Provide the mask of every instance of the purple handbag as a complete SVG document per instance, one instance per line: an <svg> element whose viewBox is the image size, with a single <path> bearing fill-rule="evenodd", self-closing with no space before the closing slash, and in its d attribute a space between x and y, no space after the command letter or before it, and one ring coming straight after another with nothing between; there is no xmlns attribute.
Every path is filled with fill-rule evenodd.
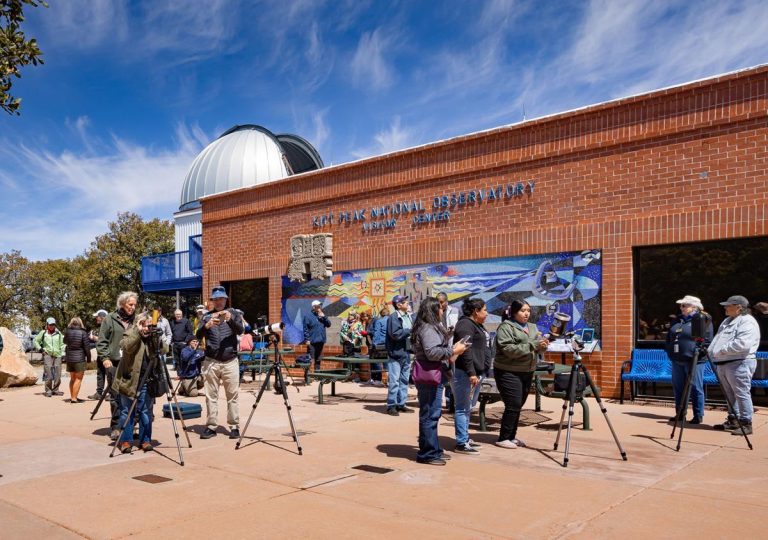
<svg viewBox="0 0 768 540"><path fill-rule="evenodd" d="M412 375L414 383L419 384L423 384L433 386L438 386L442 380L442 362L436 362L415 360L413 366Z"/></svg>

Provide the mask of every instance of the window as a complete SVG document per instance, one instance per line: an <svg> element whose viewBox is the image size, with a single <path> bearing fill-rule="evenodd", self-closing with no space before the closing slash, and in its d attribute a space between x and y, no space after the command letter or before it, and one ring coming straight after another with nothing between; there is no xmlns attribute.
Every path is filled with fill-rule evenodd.
<svg viewBox="0 0 768 540"><path fill-rule="evenodd" d="M765 270L768 265L768 237L761 237L659 246L634 248L635 312L635 341L637 347L658 347L665 338L671 322L680 311L675 301L688 294L699 297L706 311L712 315L715 331L725 317L723 309L718 303L735 294L744 295L752 304L768 301L768 274ZM768 348L768 316L753 313L761 326L761 349Z"/></svg>

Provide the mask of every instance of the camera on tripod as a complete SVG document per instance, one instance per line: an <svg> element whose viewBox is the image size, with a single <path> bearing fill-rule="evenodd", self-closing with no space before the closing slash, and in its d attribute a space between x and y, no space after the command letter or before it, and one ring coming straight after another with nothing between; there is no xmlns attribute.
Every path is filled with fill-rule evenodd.
<svg viewBox="0 0 768 540"><path fill-rule="evenodd" d="M259 336L260 340L267 341L279 341L282 335L282 332L285 325L282 321L276 323L270 324L266 316L262 315L256 316L255 325L252 331L252 333Z"/></svg>
<svg viewBox="0 0 768 540"><path fill-rule="evenodd" d="M707 338L707 329L712 322L712 318L708 313L700 311L696 311L691 318L691 336L695 341L703 343Z"/></svg>

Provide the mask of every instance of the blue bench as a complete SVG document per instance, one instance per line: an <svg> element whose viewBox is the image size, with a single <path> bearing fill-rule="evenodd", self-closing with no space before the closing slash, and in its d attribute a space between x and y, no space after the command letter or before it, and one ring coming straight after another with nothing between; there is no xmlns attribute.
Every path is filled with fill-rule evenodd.
<svg viewBox="0 0 768 540"><path fill-rule="evenodd" d="M634 400L638 395L637 388L638 383L651 383L655 394L655 384L660 383L672 384L671 363L664 349L635 349L632 354L632 358L622 364L620 390L620 404L624 399L625 383L630 383L630 399ZM718 384L717 379L709 364L705 364L704 379L705 386ZM761 377L765 370L760 369L761 362L768 362L768 352L761 351L757 353L758 369L755 375ZM751 387L768 389L768 378L754 378Z"/></svg>

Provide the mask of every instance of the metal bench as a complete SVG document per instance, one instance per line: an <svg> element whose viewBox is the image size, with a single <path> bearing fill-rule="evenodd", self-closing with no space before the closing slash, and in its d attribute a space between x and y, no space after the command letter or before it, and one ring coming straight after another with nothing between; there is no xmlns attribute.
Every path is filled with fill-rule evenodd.
<svg viewBox="0 0 768 540"><path fill-rule="evenodd" d="M656 391L656 383L672 384L671 371L672 365L664 349L634 349L632 355L632 359L622 363L620 404L624 401L625 382L630 382L630 399L633 400L638 396L637 383L651 383L655 395ZM768 366L768 352L762 351L756 353L758 363L758 367L751 384L752 388L759 388L768 389L768 379L766 375L766 366ZM718 384L716 376L708 362L705 363L703 380L705 386L713 386Z"/></svg>

